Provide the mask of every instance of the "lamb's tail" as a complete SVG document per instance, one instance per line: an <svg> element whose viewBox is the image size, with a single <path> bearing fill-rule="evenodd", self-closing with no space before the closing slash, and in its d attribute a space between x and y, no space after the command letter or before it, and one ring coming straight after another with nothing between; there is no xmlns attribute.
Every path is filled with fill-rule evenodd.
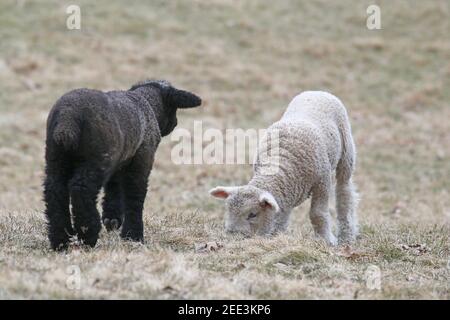
<svg viewBox="0 0 450 320"><path fill-rule="evenodd" d="M52 136L55 142L66 150L73 150L77 149L79 142L81 131L80 126L76 118L76 113L70 108L62 108L57 115L56 120L56 124L53 131Z"/></svg>

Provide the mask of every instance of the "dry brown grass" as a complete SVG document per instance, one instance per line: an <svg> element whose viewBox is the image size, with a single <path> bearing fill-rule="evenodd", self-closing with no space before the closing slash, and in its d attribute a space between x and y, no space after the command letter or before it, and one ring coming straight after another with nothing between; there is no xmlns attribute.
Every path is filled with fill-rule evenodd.
<svg viewBox="0 0 450 320"><path fill-rule="evenodd" d="M418 298L449 299L450 141L450 45L448 38L450 9L448 1L378 1L382 10L382 30L370 31L365 28L365 10L370 1L276 1L131 1L78 1L82 9L82 31L70 31L65 28L65 11L68 1L10 1L0 3L0 298L378 298ZM135 81L147 77L162 77L200 94L204 100L204 108L180 113L179 126L192 129L193 120L202 119L205 127L234 128L264 128L279 117L292 96L302 90L319 89L330 91L340 97L348 107L358 148L359 161L356 178L362 198L360 206L361 238L352 250L331 249L313 240L307 216L307 204L296 210L288 233L272 239L240 239L224 235L222 228L223 206L207 196L207 190L215 185L245 183L251 174L251 166L175 166L170 160L171 141L166 138L158 151L145 210L146 245L135 245L120 241L118 235L102 232L100 242L94 250L79 249L75 245L66 255L51 252L46 241L41 193L45 120L52 103L68 89L82 86L103 89L127 88ZM379 266L382 278L381 291L366 288L365 270L370 265ZM67 268L72 265L80 266L82 283L80 291L67 288ZM216 252L196 253L194 244L217 240L225 246ZM419 252L404 245L424 244L426 249Z"/></svg>

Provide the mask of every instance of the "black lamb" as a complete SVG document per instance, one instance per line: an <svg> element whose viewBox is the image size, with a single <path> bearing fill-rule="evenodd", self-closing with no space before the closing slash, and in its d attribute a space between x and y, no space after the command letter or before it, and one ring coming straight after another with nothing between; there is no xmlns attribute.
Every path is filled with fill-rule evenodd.
<svg viewBox="0 0 450 320"><path fill-rule="evenodd" d="M177 124L176 112L178 108L191 108L201 105L201 99L192 93L174 88L170 83L160 80L156 81L148 80L134 85L129 90L105 92L88 89L77 89L64 94L53 107L47 119L47 131L45 156L46 160L44 190L45 212L48 222L48 235L51 246L54 250L66 249L71 237L77 235L79 240L93 248L96 244L101 226L100 216L96 207L96 200L101 188L104 187L104 192L102 221L108 231L122 227L121 238L143 242L143 225L142 214L144 201L146 196L148 179L153 165L155 152L162 137L171 133ZM72 219L70 212L69 203L72 207Z"/></svg>

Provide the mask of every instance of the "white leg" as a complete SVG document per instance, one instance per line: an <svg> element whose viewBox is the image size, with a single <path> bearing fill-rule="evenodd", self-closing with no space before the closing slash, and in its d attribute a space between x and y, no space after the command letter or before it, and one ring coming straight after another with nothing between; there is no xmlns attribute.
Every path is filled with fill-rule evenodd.
<svg viewBox="0 0 450 320"><path fill-rule="evenodd" d="M358 197L353 184L351 178L350 179L343 181L338 180L336 187L336 204L338 224L338 235L339 243L342 244L352 243L356 238L358 230L358 226L356 214L357 201Z"/></svg>
<svg viewBox="0 0 450 320"><path fill-rule="evenodd" d="M328 180L325 184L321 184L314 188L312 195L311 205L310 212L310 218L316 235L322 237L328 244L333 246L337 244L337 239L333 234L331 228L331 217L329 211L329 183Z"/></svg>

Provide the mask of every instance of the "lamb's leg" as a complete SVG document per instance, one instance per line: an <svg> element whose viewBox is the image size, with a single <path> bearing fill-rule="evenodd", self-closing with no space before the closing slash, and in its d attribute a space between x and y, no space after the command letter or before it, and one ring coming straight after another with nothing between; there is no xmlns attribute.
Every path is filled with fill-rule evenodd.
<svg viewBox="0 0 450 320"><path fill-rule="evenodd" d="M121 178L120 171L112 176L106 185L104 189L105 193L103 200L103 205L102 220L105 227L107 231L118 230L122 224L124 214L123 201L123 193L121 183Z"/></svg>
<svg viewBox="0 0 450 320"><path fill-rule="evenodd" d="M353 242L356 238L358 230L357 225L356 213L357 199L357 195L351 178L343 181L341 180L337 180L336 191L336 204L338 224L338 238L340 244L344 244Z"/></svg>
<svg viewBox="0 0 450 320"><path fill-rule="evenodd" d="M342 129L342 133L344 150L336 169L336 203L338 226L338 236L340 244L350 243L355 240L358 231L356 214L357 200L357 195L352 180L352 175L354 170L356 153L353 139L351 135L350 128L347 126Z"/></svg>
<svg viewBox="0 0 450 320"><path fill-rule="evenodd" d="M45 214L47 218L48 228L48 236L52 249L57 250L63 250L67 248L70 237L74 234L71 221L69 206L69 197L68 184L70 169L64 166L64 162L52 160L52 161L47 160L46 169L46 177L44 183L44 199L46 207Z"/></svg>
<svg viewBox="0 0 450 320"><path fill-rule="evenodd" d="M98 235L101 229L101 225L99 213L96 207L96 202L98 194L102 185L103 177L101 170L86 165L75 170L74 176L70 181L69 186L72 205L72 210L74 221L74 226L79 239L85 244L94 247L98 239Z"/></svg>
<svg viewBox="0 0 450 320"><path fill-rule="evenodd" d="M152 158L150 153L141 151L137 154L132 161L123 171L123 184L125 211L124 220L121 232L121 238L129 240L142 242L144 241L143 228L143 208L147 190L148 179L152 165Z"/></svg>
<svg viewBox="0 0 450 320"><path fill-rule="evenodd" d="M310 218L316 235L321 237L325 239L328 244L333 246L337 244L337 239L333 234L331 228L331 217L329 211L329 182L325 183L322 183L316 186L312 191L312 195L310 213Z"/></svg>

